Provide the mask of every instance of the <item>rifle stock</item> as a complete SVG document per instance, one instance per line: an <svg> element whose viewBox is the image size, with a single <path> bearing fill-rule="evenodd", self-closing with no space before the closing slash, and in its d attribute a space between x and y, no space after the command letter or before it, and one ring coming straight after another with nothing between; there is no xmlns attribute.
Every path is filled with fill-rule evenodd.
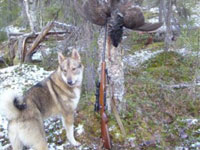
<svg viewBox="0 0 200 150"><path fill-rule="evenodd" d="M108 124L107 126L108 121L107 114L106 116L105 110L105 106L104 102L105 94L104 96L105 92L104 94L106 87L106 65L105 60L103 63L102 61L101 68L101 77L99 96L100 109L101 119L101 135L103 140L103 144L106 149L111 149L111 145L109 133L108 128Z"/></svg>

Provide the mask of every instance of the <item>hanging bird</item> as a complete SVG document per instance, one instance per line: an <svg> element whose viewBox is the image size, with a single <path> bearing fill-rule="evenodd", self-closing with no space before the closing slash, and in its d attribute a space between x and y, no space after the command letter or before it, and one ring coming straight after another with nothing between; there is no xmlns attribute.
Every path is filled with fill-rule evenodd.
<svg viewBox="0 0 200 150"><path fill-rule="evenodd" d="M108 26L108 33L111 39L113 46L117 47L120 42L121 42L123 33L123 27L124 25L123 14L117 9L111 13L111 17L109 18L107 22Z"/></svg>
<svg viewBox="0 0 200 150"><path fill-rule="evenodd" d="M144 16L140 8L136 7L133 6L132 2L127 2L124 4L119 4L119 8L121 13L123 14L124 22L124 26L129 29L140 31L153 31L157 29L161 26L162 26L162 23L146 23L144 17Z"/></svg>
<svg viewBox="0 0 200 150"><path fill-rule="evenodd" d="M101 2L101 3L97 0L90 0L86 1L83 5L83 12L86 18L91 22L97 25L104 26L106 23L108 17L110 17L110 9L108 5L109 4L105 2Z"/></svg>
<svg viewBox="0 0 200 150"><path fill-rule="evenodd" d="M133 6L133 2L131 1L122 2L119 0L88 0L82 5L84 18L97 25L103 26L107 24L108 24L108 32L112 42L113 46L117 47L118 45L121 41L123 33L123 27L125 27L132 30L143 31L147 32L156 30L157 29L162 26L162 23L146 23L144 17L144 16L140 8L136 7Z"/></svg>

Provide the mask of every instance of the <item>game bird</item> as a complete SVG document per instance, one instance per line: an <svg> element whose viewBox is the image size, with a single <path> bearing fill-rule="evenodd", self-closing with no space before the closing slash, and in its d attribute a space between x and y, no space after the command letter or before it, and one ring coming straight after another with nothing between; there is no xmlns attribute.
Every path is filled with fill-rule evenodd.
<svg viewBox="0 0 200 150"><path fill-rule="evenodd" d="M86 1L83 5L79 7L82 11L82 16L94 24L101 26L105 26L107 23L108 27L108 32L111 39L112 43L116 48L122 40L123 30L124 27L133 30L146 32L150 32L155 30L162 26L162 23L146 23L144 17L144 16L140 8L134 6L133 2L132 1L122 0L86 0Z"/></svg>

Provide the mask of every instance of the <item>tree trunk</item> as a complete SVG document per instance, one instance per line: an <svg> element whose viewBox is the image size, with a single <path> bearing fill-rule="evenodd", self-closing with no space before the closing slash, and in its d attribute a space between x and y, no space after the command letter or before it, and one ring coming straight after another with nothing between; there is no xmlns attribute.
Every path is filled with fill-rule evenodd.
<svg viewBox="0 0 200 150"><path fill-rule="evenodd" d="M95 55L95 48L90 46L92 45L92 43L94 39L93 37L94 33L92 29L92 24L90 23L85 22L84 25L84 32L83 36L85 37L84 44L83 43L84 46L87 50L86 56L86 60L85 64L86 62L85 73L85 77L87 84L86 82L86 87L87 91L94 92L95 90L95 78L96 76L95 71L96 67L95 69L95 63L92 63L93 60L96 60L94 53Z"/></svg>
<svg viewBox="0 0 200 150"><path fill-rule="evenodd" d="M122 59L122 48L120 44L117 48L113 46L112 45L110 40L108 36L106 47L106 53L105 58L109 81L109 82L107 85L107 92L106 90L107 96L107 101L108 111L111 112L111 103L114 99L117 107L118 112L123 111L125 111L125 106L126 102L125 99L123 99L125 89L124 86L124 72L123 67L124 65ZM101 56L103 49L104 38L104 34L102 32L100 36L99 35L98 43L100 59L101 61ZM99 67L99 73L100 71L101 66L101 62L100 60ZM109 46L110 44L110 48Z"/></svg>
<svg viewBox="0 0 200 150"><path fill-rule="evenodd" d="M19 0L19 3L21 4L19 4L21 8L20 17L23 18L22 21L22 25L25 29L29 24L28 19L26 13L26 9L24 4L24 0Z"/></svg>
<svg viewBox="0 0 200 150"><path fill-rule="evenodd" d="M39 30L39 24L37 18L37 10L38 12L37 7L38 0L24 0L24 4L25 6L26 12L29 22L30 27L32 32L38 32Z"/></svg>
<svg viewBox="0 0 200 150"><path fill-rule="evenodd" d="M168 51L172 44L172 39L173 37L171 25L172 9L172 0L167 0L165 4L166 7L164 15L165 14L166 14L165 17L166 30L165 43L165 48L163 48L167 51Z"/></svg>
<svg viewBox="0 0 200 150"><path fill-rule="evenodd" d="M164 0L160 0L159 9L159 22L163 22L163 14L164 4Z"/></svg>

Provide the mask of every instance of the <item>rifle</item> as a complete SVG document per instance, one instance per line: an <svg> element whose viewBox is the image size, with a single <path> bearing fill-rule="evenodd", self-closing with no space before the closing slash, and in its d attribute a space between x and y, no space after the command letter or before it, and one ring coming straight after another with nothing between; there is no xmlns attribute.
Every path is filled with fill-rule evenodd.
<svg viewBox="0 0 200 150"><path fill-rule="evenodd" d="M104 46L102 54L101 72L101 78L100 83L97 83L97 85L96 98L97 98L95 106L95 110L98 111L100 110L101 120L101 135L103 142L103 146L107 149L111 149L111 143L108 128L107 122L108 124L108 118L105 112L106 100L106 81L107 75L106 77L107 72L106 70L105 53L106 48L107 30L107 25L105 25L105 31Z"/></svg>

